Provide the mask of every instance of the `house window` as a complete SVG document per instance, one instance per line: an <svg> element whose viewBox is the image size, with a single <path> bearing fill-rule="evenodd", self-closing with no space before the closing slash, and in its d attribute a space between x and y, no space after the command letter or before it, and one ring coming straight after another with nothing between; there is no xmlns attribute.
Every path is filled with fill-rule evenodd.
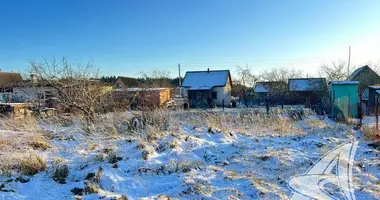
<svg viewBox="0 0 380 200"><path fill-rule="evenodd" d="M217 92L212 92L212 97L213 99L217 99Z"/></svg>
<svg viewBox="0 0 380 200"><path fill-rule="evenodd" d="M51 91L45 91L45 98L48 99L55 97L54 93Z"/></svg>

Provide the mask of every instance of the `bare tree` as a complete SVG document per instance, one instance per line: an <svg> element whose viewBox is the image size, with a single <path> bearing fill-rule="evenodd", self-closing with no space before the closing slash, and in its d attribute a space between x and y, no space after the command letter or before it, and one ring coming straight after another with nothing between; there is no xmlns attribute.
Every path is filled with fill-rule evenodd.
<svg viewBox="0 0 380 200"><path fill-rule="evenodd" d="M273 94L277 94L283 96L288 92L288 88L287 85L288 79L297 78L301 78L303 73L302 70L291 69L283 68L274 68L269 70L264 71L257 76L259 81L272 82L279 82L276 84L271 84L271 89Z"/></svg>
<svg viewBox="0 0 380 200"><path fill-rule="evenodd" d="M161 71L159 70L154 70L150 73L147 73L141 72L141 77L143 80L142 84L141 82L141 87L157 88L162 87L160 88L164 87L168 88L172 87L170 76L170 72L166 70Z"/></svg>
<svg viewBox="0 0 380 200"><path fill-rule="evenodd" d="M91 61L84 65L70 62L64 57L60 60L53 58L50 60L44 59L43 62L37 62L33 60L29 60L30 69L31 73L36 74L39 79L39 84L52 87L57 90L62 105L68 110L81 112L85 117L89 124L93 123L95 116L95 112L96 108L101 107L104 100L109 96L103 85L100 81L97 81L98 71L93 65Z"/></svg>
<svg viewBox="0 0 380 200"><path fill-rule="evenodd" d="M301 77L303 73L302 70L291 69L283 68L272 68L274 69L267 70L262 72L258 77L259 80L262 81L269 81L274 82L281 81L286 83L288 80L289 79L293 78L297 78Z"/></svg>
<svg viewBox="0 0 380 200"><path fill-rule="evenodd" d="M236 70L238 77L239 77L238 82L240 82L240 88L239 86L240 91L238 91L239 97L241 97L243 100L246 106L248 106L248 100L249 88L253 86L255 82L256 78L252 72L251 68L248 64L244 67L239 66L238 65Z"/></svg>
<svg viewBox="0 0 380 200"><path fill-rule="evenodd" d="M319 69L319 73L320 77L326 77L326 78L328 82L333 81L337 81L346 80L350 73L350 72L347 71L347 66L345 62L341 61L339 62L333 62L330 64L322 64Z"/></svg>
<svg viewBox="0 0 380 200"><path fill-rule="evenodd" d="M367 65L378 74L380 75L380 61L375 62L371 61L367 62Z"/></svg>

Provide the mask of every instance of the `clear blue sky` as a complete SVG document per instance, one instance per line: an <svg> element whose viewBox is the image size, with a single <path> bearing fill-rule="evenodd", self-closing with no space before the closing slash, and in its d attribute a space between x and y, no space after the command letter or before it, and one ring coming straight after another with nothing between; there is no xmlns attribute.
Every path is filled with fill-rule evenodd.
<svg viewBox="0 0 380 200"><path fill-rule="evenodd" d="M79 62L86 62L91 59L103 74L134 76L142 70L148 72L153 69L170 70L174 77L177 73L176 65L180 62L184 70L218 69L230 68L233 72L236 66L249 63L256 72L269 67L301 68L311 74L321 62L347 58L346 54L349 45L353 45L353 63L359 65L367 60L379 61L380 51L374 53L380 43L380 0L361 1L351 0L256 0L159 0L138 0L134 1L120 0L109 0L105 1L87 0L0 0L0 68L4 71L14 71L27 72L28 66L27 60L66 56L71 60Z"/></svg>

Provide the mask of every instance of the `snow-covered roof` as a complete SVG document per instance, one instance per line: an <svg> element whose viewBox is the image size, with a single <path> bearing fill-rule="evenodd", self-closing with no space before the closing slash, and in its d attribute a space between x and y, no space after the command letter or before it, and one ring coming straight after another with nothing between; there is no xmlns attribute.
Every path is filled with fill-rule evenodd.
<svg viewBox="0 0 380 200"><path fill-rule="evenodd" d="M273 81L271 82L257 82L255 85L254 92L259 93L264 93L273 92L271 91L275 88L281 88L286 87L286 83L281 81Z"/></svg>
<svg viewBox="0 0 380 200"><path fill-rule="evenodd" d="M375 89L380 89L380 86L376 85L372 86L369 86L370 88Z"/></svg>
<svg viewBox="0 0 380 200"><path fill-rule="evenodd" d="M350 85L359 84L359 81L331 81L330 84L339 85Z"/></svg>
<svg viewBox="0 0 380 200"><path fill-rule="evenodd" d="M326 87L326 79L324 78L303 78L301 79L289 79L289 91L323 91Z"/></svg>
<svg viewBox="0 0 380 200"><path fill-rule="evenodd" d="M190 71L186 72L186 74L184 78L182 86L185 87L189 88L189 90L208 90L214 87L220 86L224 86L227 84L227 80L230 78L230 74L229 70L210 70L206 71Z"/></svg>
<svg viewBox="0 0 380 200"><path fill-rule="evenodd" d="M255 87L254 92L259 93L268 93L270 89L269 90L269 85L266 85L262 83L256 83Z"/></svg>

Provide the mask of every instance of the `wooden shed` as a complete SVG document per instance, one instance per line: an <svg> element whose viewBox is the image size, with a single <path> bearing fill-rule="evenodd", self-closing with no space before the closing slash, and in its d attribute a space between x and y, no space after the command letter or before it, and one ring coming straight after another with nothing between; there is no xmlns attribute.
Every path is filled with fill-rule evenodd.
<svg viewBox="0 0 380 200"><path fill-rule="evenodd" d="M379 97L380 91L380 86L378 85L368 86L368 97L367 108L367 112L371 113L375 113L375 109L376 105L377 97Z"/></svg>
<svg viewBox="0 0 380 200"><path fill-rule="evenodd" d="M22 118L26 115L28 114L28 109L30 106L30 104L22 103L0 103L0 113L4 115L10 115L15 118Z"/></svg>
<svg viewBox="0 0 380 200"><path fill-rule="evenodd" d="M344 120L350 118L358 118L358 110L359 104L358 91L359 81L331 81L330 84L331 111L331 117L340 120Z"/></svg>

